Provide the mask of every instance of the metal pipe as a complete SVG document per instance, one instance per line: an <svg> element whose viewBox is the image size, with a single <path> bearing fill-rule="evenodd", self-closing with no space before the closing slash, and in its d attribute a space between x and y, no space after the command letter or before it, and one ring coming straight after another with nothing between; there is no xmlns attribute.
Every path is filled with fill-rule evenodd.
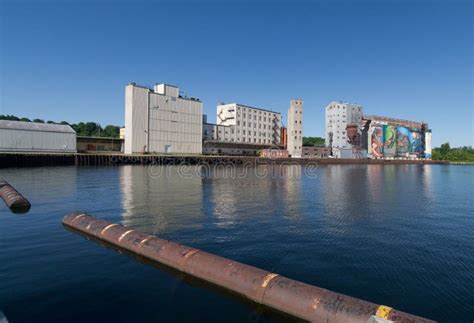
<svg viewBox="0 0 474 323"><path fill-rule="evenodd" d="M31 207L30 202L23 196L13 187L9 183L5 181L0 181L0 197L4 200L5 204L9 207L12 212L17 213L24 213L28 212Z"/></svg>
<svg viewBox="0 0 474 323"><path fill-rule="evenodd" d="M297 281L248 265L208 253L204 251L159 238L124 226L97 219L84 213L77 212L65 216L63 220L64 225L78 231L157 262L233 291L254 301L304 320L320 322L402 322L406 323L433 322L429 320L393 309L383 305L379 305L334 292Z"/></svg>

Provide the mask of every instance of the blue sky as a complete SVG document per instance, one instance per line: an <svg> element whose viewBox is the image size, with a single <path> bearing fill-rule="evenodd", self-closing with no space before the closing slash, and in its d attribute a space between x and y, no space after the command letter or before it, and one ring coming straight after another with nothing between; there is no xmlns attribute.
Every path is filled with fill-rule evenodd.
<svg viewBox="0 0 474 323"><path fill-rule="evenodd" d="M285 2L231 1L211 2L186 1L170 2L148 1L48 1L0 0L1 63L0 68L0 113L59 121L96 121L102 124L124 125L124 86L129 82L152 86L156 81L177 84L187 94L202 99L209 120L214 121L217 102L236 102L283 112L285 117L291 97L301 97L304 101L305 117L305 135L323 136L324 132L324 107L335 99L362 104L366 114L376 114L428 122L433 130L433 141L436 146L448 140L452 145L473 145L473 6L471 1L289 1Z"/></svg>

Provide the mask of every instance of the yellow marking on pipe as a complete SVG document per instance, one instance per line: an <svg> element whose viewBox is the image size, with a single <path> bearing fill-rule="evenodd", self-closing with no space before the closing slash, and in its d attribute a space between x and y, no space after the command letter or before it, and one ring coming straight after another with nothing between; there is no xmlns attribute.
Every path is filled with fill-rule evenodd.
<svg viewBox="0 0 474 323"><path fill-rule="evenodd" d="M380 318L387 319L389 318L389 315L392 309L393 308L384 305L380 305L377 309L376 314L376 316Z"/></svg>
<svg viewBox="0 0 474 323"><path fill-rule="evenodd" d="M142 248L145 242L154 237L151 235L145 238L139 243L139 247L137 248Z"/></svg>
<svg viewBox="0 0 474 323"><path fill-rule="evenodd" d="M201 250L192 250L188 252L184 255L185 260L186 259L189 258L191 256L196 253L200 251Z"/></svg>
<svg viewBox="0 0 474 323"><path fill-rule="evenodd" d="M134 231L135 230L128 230L119 237L118 241L121 242L121 241L125 236Z"/></svg>
<svg viewBox="0 0 474 323"><path fill-rule="evenodd" d="M269 284L271 280L280 275L274 273L270 273L268 274L264 277L264 279L262 285L263 288L266 288L268 284Z"/></svg>
<svg viewBox="0 0 474 323"><path fill-rule="evenodd" d="M321 300L317 298L315 298L312 305L313 310L316 310L319 305L319 304Z"/></svg>
<svg viewBox="0 0 474 323"><path fill-rule="evenodd" d="M73 222L87 215L85 213L81 213L83 214L80 214L76 216L75 216L73 220L71 220L71 225L72 223Z"/></svg>
<svg viewBox="0 0 474 323"><path fill-rule="evenodd" d="M118 224L114 223L115 224L110 224L105 227L101 232L100 234L102 235L110 228L114 226L118 226Z"/></svg>

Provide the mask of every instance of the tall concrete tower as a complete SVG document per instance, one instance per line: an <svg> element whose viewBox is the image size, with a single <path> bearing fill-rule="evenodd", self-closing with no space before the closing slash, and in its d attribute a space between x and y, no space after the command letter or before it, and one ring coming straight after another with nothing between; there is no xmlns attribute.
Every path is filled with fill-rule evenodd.
<svg viewBox="0 0 474 323"><path fill-rule="evenodd" d="M290 102L290 106L288 112L288 133L287 148L290 156L294 158L301 158L302 154L303 123L303 103L302 99L292 99Z"/></svg>

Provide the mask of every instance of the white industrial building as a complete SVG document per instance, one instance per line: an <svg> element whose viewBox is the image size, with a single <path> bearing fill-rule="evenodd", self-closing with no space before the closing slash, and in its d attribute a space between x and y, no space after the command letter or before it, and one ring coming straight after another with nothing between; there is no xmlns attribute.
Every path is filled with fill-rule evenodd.
<svg viewBox="0 0 474 323"><path fill-rule="evenodd" d="M51 152L72 153L76 152L76 132L68 125L36 123L30 122L14 121L0 120L0 151L15 152Z"/></svg>
<svg viewBox="0 0 474 323"><path fill-rule="evenodd" d="M357 132L360 136L360 131L359 126L361 123L363 113L360 105L344 102L339 102L333 101L325 108L325 122L326 126L325 137L326 146L332 148L333 155L337 158L353 158L353 145L349 141L348 130Z"/></svg>
<svg viewBox="0 0 474 323"><path fill-rule="evenodd" d="M198 99L179 96L179 88L168 84L158 84L152 89L131 83L125 88L125 147L124 152L128 154L137 153L179 153L202 154L202 119L203 103Z"/></svg>
<svg viewBox="0 0 474 323"><path fill-rule="evenodd" d="M236 103L229 104L221 104L217 106L217 127L215 127L215 139L219 141L226 141L230 142L266 145L279 145L281 140L281 136L282 118L281 113L259 108L252 107Z"/></svg>
<svg viewBox="0 0 474 323"><path fill-rule="evenodd" d="M295 158L301 158L302 154L303 122L303 101L300 99L292 99L290 102L290 106L288 112L288 119L287 142L287 148L289 156Z"/></svg>

